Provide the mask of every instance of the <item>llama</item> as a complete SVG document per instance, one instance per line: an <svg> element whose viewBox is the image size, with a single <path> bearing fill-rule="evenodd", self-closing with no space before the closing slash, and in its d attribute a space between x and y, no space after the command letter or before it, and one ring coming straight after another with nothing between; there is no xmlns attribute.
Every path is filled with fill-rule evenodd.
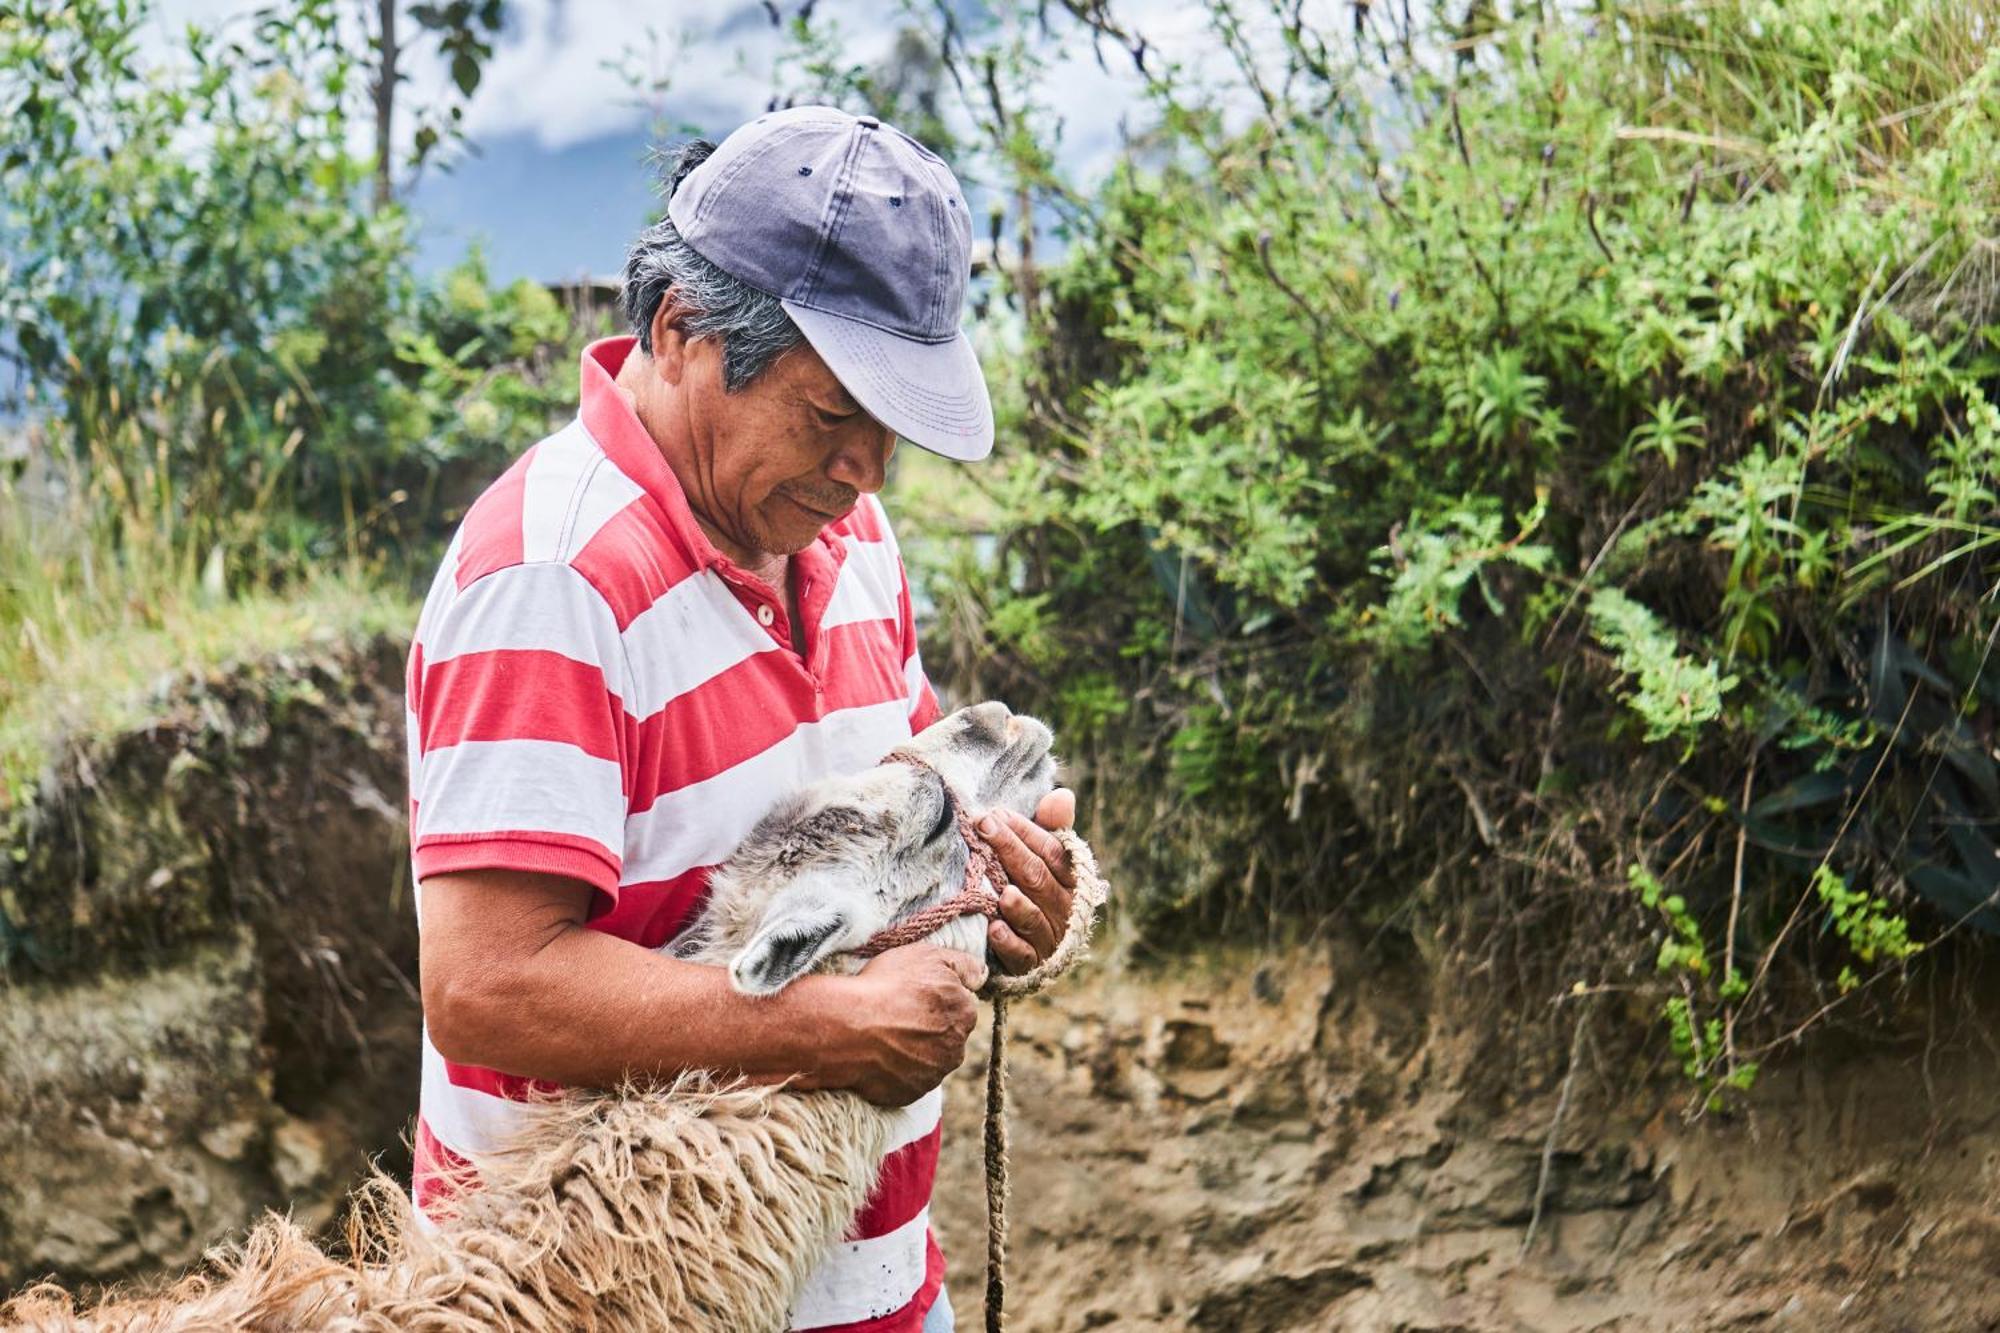
<svg viewBox="0 0 2000 1333"><path fill-rule="evenodd" d="M34 1287L0 1308L0 1328L104 1333L257 1333L316 1328L339 1333L620 1330L780 1330L808 1272L863 1204L898 1115L842 1091L796 1092L689 1072L664 1085L561 1094L541 1104L510 1150L474 1162L480 1186L460 1191L436 1226L419 1226L404 1195L384 1178L362 1185L349 1220L349 1261L331 1259L283 1217L267 1217L238 1249L213 1255L216 1274L190 1276L158 1295L119 1299L81 1312L58 1287ZM779 801L714 877L703 918L672 950L680 957L728 966L736 988L769 995L810 970L854 970L857 952L900 921L924 923L969 881L979 853L961 831L967 811L1004 807L1030 814L1055 781L1048 728L992 702L952 713L870 771L826 780ZM1085 882L1064 948L1073 957L1103 896L1084 844L1065 837ZM984 921L946 921L928 938L984 957Z"/></svg>
<svg viewBox="0 0 2000 1333"><path fill-rule="evenodd" d="M734 988L751 995L771 994L826 959L830 970L858 970L858 951L879 932L924 906L940 902L962 883L972 848L958 827L958 811L1009 808L1028 816L1055 784L1050 732L1044 724L990 701L954 712L897 752L919 763L885 763L862 773L825 780L783 800L761 820L711 880L710 901L699 921L666 948L677 958L729 967ZM984 920L964 915L939 928L929 941L985 958Z"/></svg>

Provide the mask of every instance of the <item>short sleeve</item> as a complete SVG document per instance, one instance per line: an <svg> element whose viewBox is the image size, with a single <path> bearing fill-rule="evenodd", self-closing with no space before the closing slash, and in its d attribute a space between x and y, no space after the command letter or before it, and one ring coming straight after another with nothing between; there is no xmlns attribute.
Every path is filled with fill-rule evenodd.
<svg viewBox="0 0 2000 1333"><path fill-rule="evenodd" d="M899 595L904 671L911 730L913 735L929 727L941 714L941 708L923 667L914 616L913 601L907 575L898 559L898 569L902 584Z"/></svg>
<svg viewBox="0 0 2000 1333"><path fill-rule="evenodd" d="M413 860L418 881L439 874L495 869L544 873L582 881L597 889L593 917L616 904L630 786L624 650L614 615L598 591L568 564L551 562L507 566L434 598L420 625L409 678Z"/></svg>

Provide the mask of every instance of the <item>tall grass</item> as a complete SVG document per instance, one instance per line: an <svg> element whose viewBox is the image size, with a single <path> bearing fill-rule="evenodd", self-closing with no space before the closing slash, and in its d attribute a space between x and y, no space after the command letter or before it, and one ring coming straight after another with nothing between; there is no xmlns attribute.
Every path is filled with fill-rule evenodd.
<svg viewBox="0 0 2000 1333"><path fill-rule="evenodd" d="M201 546L173 527L170 503L119 504L115 536L104 491L106 473L46 464L12 479L0 478L0 810L25 800L64 735L99 733L140 724L167 681L220 664L386 630L407 629L413 614L403 593L383 586L358 559L327 564L275 584L267 574L226 569L218 545Z"/></svg>

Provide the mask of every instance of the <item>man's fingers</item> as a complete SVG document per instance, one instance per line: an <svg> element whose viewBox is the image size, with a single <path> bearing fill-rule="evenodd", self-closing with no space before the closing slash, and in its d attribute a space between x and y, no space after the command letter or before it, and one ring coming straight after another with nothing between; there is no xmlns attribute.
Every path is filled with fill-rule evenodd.
<svg viewBox="0 0 2000 1333"><path fill-rule="evenodd" d="M995 953L1010 972L1026 971L1048 956L1066 932L1073 900L1074 873L1062 844L1048 831L1010 811L995 811L980 819L980 831L995 854L1012 887L1001 898L1002 919L1008 923L1008 942L1018 942L1028 955L1022 964L996 945Z"/></svg>
<svg viewBox="0 0 2000 1333"><path fill-rule="evenodd" d="M1026 942L1003 920L994 920L989 927L988 934L989 946L1002 971L1015 975L1023 974L1032 970L1041 961L1033 947Z"/></svg>
<svg viewBox="0 0 2000 1333"><path fill-rule="evenodd" d="M1037 898L1044 893L1051 878L1047 864L1027 846L1013 825L1011 812L994 811L979 820L979 832L996 855L1006 876L1011 882Z"/></svg>
<svg viewBox="0 0 2000 1333"><path fill-rule="evenodd" d="M1018 889L1011 887L999 898L1000 916L1013 931L1033 948L1038 958L1045 958L1053 951L1056 941L1056 930L1043 908Z"/></svg>
<svg viewBox="0 0 2000 1333"><path fill-rule="evenodd" d="M1056 788L1041 800L1035 812L1034 822L1045 829L1073 828L1075 822L1076 798L1073 790L1066 788Z"/></svg>
<svg viewBox="0 0 2000 1333"><path fill-rule="evenodd" d="M1066 889L1074 888L1075 878L1066 847L1050 830L1011 811L1003 811L1006 826L1039 863L1043 872L1050 873ZM1047 910L1056 905L1050 902L1038 874L1035 884L1017 878L1015 882L1035 895L1038 902ZM1062 902L1061 907L1066 918L1067 902Z"/></svg>
<svg viewBox="0 0 2000 1333"><path fill-rule="evenodd" d="M976 991L986 982L987 969L983 962L957 949L941 949L940 953L968 990Z"/></svg>
<svg viewBox="0 0 2000 1333"><path fill-rule="evenodd" d="M949 967L969 990L976 990L986 982L987 966L983 959L975 958L962 950L926 943L914 943L887 950L864 963L863 970L875 967L906 966L920 969L933 956Z"/></svg>

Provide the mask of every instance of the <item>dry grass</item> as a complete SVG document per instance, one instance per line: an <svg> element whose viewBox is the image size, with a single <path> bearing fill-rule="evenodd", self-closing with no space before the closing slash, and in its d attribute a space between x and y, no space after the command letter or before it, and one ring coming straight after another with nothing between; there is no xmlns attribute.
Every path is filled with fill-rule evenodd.
<svg viewBox="0 0 2000 1333"><path fill-rule="evenodd" d="M159 542L113 544L82 506L0 481L0 810L18 803L30 789L55 739L67 734L106 732L139 724L163 679L269 653L411 626L415 613L407 598L382 586L358 568L329 568L275 588L258 580L232 580L219 557L200 559Z"/></svg>

